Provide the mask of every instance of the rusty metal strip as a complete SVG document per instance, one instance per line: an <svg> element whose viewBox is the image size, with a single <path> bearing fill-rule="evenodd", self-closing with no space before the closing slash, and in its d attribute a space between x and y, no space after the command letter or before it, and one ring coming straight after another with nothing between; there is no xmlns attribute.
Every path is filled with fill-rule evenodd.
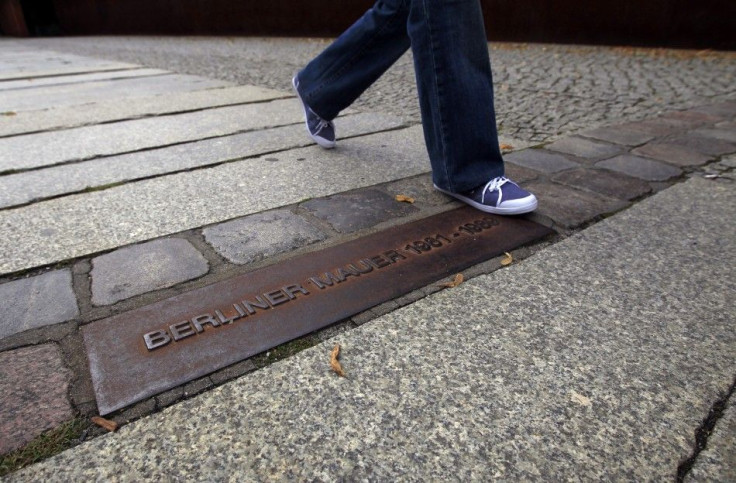
<svg viewBox="0 0 736 483"><path fill-rule="evenodd" d="M336 246L304 255L84 326L82 330L90 364L92 378L100 414L106 414L234 363L348 317L551 233L550 229L523 219L488 215L466 207L393 228Z"/></svg>

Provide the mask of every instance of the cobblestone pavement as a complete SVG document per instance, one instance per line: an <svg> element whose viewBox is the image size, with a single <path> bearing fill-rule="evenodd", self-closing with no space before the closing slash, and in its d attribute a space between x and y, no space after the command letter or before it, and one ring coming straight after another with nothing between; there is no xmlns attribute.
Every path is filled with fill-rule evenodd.
<svg viewBox="0 0 736 483"><path fill-rule="evenodd" d="M352 112L341 118L340 149L325 151L311 145L304 134L300 108L288 90L290 74L326 44L318 40L94 38L90 39L34 39L2 43L0 54L0 275L0 361L37 361L24 365L0 363L0 428L2 453L16 448L73 416L87 418L98 410L82 333L104 319L288 259L452 209L459 204L433 190L415 104L410 57L404 57ZM513 251L516 261L692 175L732 186L736 178L736 102L733 84L734 58L729 54L500 45L493 49L500 103L505 103L504 133L540 145L506 154L508 174L540 197L540 210L526 218L555 229L559 237ZM131 406L112 412L109 417L124 424L266 365L292 351L311 346L440 290L436 283L360 313L322 331L176 387L169 386ZM500 258L463 272L467 278L499 269ZM546 74L549 68L580 78L574 83ZM116 63L112 59L175 71L169 72ZM411 206L397 202L397 193L416 198ZM26 408L36 400L43 408L30 416ZM98 62L69 52L105 58Z"/></svg>
<svg viewBox="0 0 736 483"><path fill-rule="evenodd" d="M687 108L736 95L736 53L721 52L497 43L490 46L494 75L498 121L503 135L530 142L540 142L591 127L621 120L638 120L666 110ZM87 37L83 38L33 39L29 45L139 64L151 67L288 91L292 74L329 44L325 39L158 37ZM419 116L411 54L406 54L354 105L356 109L391 113L419 123Z"/></svg>

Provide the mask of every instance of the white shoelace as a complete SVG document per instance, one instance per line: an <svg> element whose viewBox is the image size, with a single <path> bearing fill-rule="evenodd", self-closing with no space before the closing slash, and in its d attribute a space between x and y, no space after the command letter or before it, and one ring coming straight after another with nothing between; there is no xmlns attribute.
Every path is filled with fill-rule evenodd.
<svg viewBox="0 0 736 483"><path fill-rule="evenodd" d="M320 118L320 120L316 127L316 131L317 133L321 132L324 128L330 127L331 123L331 122Z"/></svg>
<svg viewBox="0 0 736 483"><path fill-rule="evenodd" d="M500 187L510 180L504 176L500 176L502 177L497 177L490 180L485 186L482 193L481 203L485 203L485 194L488 192L492 192L498 189L501 195ZM497 202L497 206L501 201L501 197L500 194Z"/></svg>

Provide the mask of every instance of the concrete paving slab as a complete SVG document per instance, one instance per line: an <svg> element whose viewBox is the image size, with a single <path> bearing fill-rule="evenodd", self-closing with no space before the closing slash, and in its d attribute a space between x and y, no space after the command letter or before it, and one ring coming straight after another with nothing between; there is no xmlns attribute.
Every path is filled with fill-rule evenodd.
<svg viewBox="0 0 736 483"><path fill-rule="evenodd" d="M15 89L24 89L39 88L54 85L73 84L98 81L103 80L113 80L137 77L147 77L165 75L171 74L171 72L159 69L151 69L142 68L138 69L130 69L114 71L97 72L95 73L45 77L38 78L22 79L10 81L0 81L0 91Z"/></svg>
<svg viewBox="0 0 736 483"><path fill-rule="evenodd" d="M664 191L524 261L425 298L317 346L130 425L11 475L11 481L167 478L225 480L236 474L238 479L394 480L398 479L523 480L570 479L593 480L672 480L681 461L693 452L693 433L721 393L731 385L736 364L736 314L731 302L736 294L736 226L721 220L736 218L736 191L732 185L693 179ZM348 377L338 378L329 368L329 353L336 342L342 346L341 361Z"/></svg>
<svg viewBox="0 0 736 483"><path fill-rule="evenodd" d="M116 156L105 157L82 162L13 174L0 177L0 207L9 207L25 204L30 202L123 182L211 165L277 151L312 145L313 141L307 136L303 123L260 130ZM363 135L403 127L403 121L395 117L372 113L340 117L337 121L341 138Z"/></svg>
<svg viewBox="0 0 736 483"><path fill-rule="evenodd" d="M252 215L232 221L222 223L203 229L203 234L207 242L222 256L234 264L246 264L258 261L271 256L293 250L326 239L326 234L321 230L304 219L288 210L282 209Z"/></svg>
<svg viewBox="0 0 736 483"><path fill-rule="evenodd" d="M726 406L723 415L716 425L708 440L706 448L700 453L691 471L685 480L686 482L714 481L723 482L736 481L736 403L732 395L730 403Z"/></svg>
<svg viewBox="0 0 736 483"><path fill-rule="evenodd" d="M0 454L5 454L22 446L46 430L54 428L73 417L72 408L67 398L72 372L64 366L62 353L54 343L25 347L0 353Z"/></svg>
<svg viewBox="0 0 736 483"><path fill-rule="evenodd" d="M625 174L630 176L649 181L662 181L679 176L683 173L679 168L657 161L632 155L621 155L607 160L598 162L596 166Z"/></svg>
<svg viewBox="0 0 736 483"><path fill-rule="evenodd" d="M71 272L67 269L48 272L43 274L4 283L0 285L0 312L3 316L0 320L0 339L30 329L61 323L75 318L79 313L77 302L72 286L72 279Z"/></svg>
<svg viewBox="0 0 736 483"><path fill-rule="evenodd" d="M133 69L141 67L135 64L98 59L69 54L32 49L24 49L11 55L4 55L0 64L0 81L82 73L99 72L113 70Z"/></svg>
<svg viewBox="0 0 736 483"><path fill-rule="evenodd" d="M97 305L110 305L122 300L200 277L209 271L209 263L187 240L175 238L166 238L119 249L93 259L91 275L92 304Z"/></svg>
<svg viewBox="0 0 736 483"><path fill-rule="evenodd" d="M53 108L41 111L29 111L19 112L14 116L0 117L0 136L5 136L75 127L156 115L190 111L221 106L265 101L292 96L292 94L254 86L245 85L197 91L175 92L135 98L134 103L128 99L98 100L91 104Z"/></svg>
<svg viewBox="0 0 736 483"><path fill-rule="evenodd" d="M183 92L233 86L228 82L209 79L197 76L171 74L165 76L147 77L93 82L81 84L73 84L49 86L41 90L16 90L0 91L0 112L10 111L15 112L46 109L54 107L79 105L97 102L101 99L105 100L130 98L175 92Z"/></svg>
<svg viewBox="0 0 736 483"><path fill-rule="evenodd" d="M310 198L319 197L399 179L427 172L429 168L421 127L410 128L340 141L337 150L325 151L315 146L282 152L275 156L278 161L267 161L272 155L230 163L215 167L132 183L104 190L55 199L15 209L0 211L0 252L5 254L0 263L0 272L7 273L118 247L161 236L295 203Z"/></svg>
<svg viewBox="0 0 736 483"><path fill-rule="evenodd" d="M263 103L221 107L186 113L167 115L57 131L17 136L0 139L0 171L29 169L91 158L147 149L231 134L246 131L302 122L303 113L296 104L296 99L284 99Z"/></svg>

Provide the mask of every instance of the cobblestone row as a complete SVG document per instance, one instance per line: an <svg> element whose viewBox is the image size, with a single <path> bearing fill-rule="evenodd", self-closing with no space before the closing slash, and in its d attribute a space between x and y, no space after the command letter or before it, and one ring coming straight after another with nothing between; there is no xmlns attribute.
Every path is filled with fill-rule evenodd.
<svg viewBox="0 0 736 483"><path fill-rule="evenodd" d="M736 97L736 53L622 48L497 43L490 47L496 91L496 108L502 135L530 142L542 142L595 126L620 120L639 120L667 109L684 109L716 100ZM105 37L92 39L86 38L36 39L32 42L38 47L109 58L179 72L289 91L291 76L330 43L325 39ZM354 104L357 110L374 110L400 115L411 122L420 122L411 53L407 53L373 86Z"/></svg>

